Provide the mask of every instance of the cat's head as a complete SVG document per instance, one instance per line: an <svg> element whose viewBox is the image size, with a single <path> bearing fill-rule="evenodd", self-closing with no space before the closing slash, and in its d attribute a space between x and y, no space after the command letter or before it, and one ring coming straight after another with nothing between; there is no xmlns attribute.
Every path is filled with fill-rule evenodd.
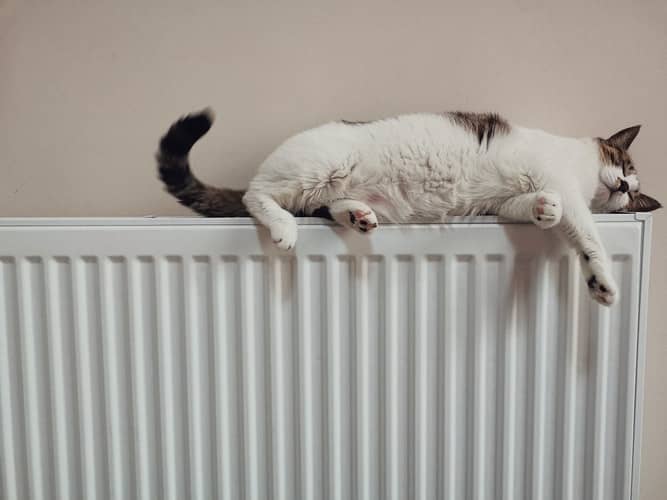
<svg viewBox="0 0 667 500"><path fill-rule="evenodd" d="M639 132L640 126L635 126L621 130L607 139L597 138L597 143L599 151L601 165L599 175L600 182L591 207L595 212L643 212L655 210L662 207L658 201L640 191L640 185L637 170L628 152L629 147Z"/></svg>

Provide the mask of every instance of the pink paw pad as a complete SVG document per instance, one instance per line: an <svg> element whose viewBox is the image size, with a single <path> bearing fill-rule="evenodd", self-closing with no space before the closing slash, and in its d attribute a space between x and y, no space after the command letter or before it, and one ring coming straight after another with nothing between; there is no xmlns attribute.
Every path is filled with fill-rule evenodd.
<svg viewBox="0 0 667 500"><path fill-rule="evenodd" d="M535 224L544 229L555 226L560 221L562 214L562 210L560 196L556 193L541 193L535 196L534 204L532 208L532 217Z"/></svg>
<svg viewBox="0 0 667 500"><path fill-rule="evenodd" d="M372 215L372 212L368 211L357 210L355 211L349 211L350 221L352 225L357 227L361 232L367 232L379 226Z"/></svg>

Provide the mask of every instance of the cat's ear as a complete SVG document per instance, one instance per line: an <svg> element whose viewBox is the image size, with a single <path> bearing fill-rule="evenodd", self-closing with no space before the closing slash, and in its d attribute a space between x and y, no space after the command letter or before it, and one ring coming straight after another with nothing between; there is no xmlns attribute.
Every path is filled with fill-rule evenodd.
<svg viewBox="0 0 667 500"><path fill-rule="evenodd" d="M649 212L657 209L662 208L662 204L655 199L645 194L640 193L635 195L628 205L628 211L633 212Z"/></svg>
<svg viewBox="0 0 667 500"><path fill-rule="evenodd" d="M638 134L641 126L637 125L622 130L614 134L605 141L623 150L627 150L630 146Z"/></svg>

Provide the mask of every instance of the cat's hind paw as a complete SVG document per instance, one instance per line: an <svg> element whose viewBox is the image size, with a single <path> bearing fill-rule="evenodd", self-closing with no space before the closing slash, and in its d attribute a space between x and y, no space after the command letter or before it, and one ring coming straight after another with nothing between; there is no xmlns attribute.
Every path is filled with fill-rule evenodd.
<svg viewBox="0 0 667 500"><path fill-rule="evenodd" d="M378 227L377 217L372 210L365 211L363 210L357 210L353 211L349 211L349 215L350 227L360 232L365 233L371 232Z"/></svg>
<svg viewBox="0 0 667 500"><path fill-rule="evenodd" d="M369 233L378 227L378 223L377 216L369 206L362 202L346 199L341 199L331 203L329 207L332 216L339 224L353 229L361 233Z"/></svg>
<svg viewBox="0 0 667 500"><path fill-rule="evenodd" d="M542 191L535 194L535 202L531 214L533 223L543 229L547 229L556 226L560 221L562 217L562 204L560 194L550 191Z"/></svg>

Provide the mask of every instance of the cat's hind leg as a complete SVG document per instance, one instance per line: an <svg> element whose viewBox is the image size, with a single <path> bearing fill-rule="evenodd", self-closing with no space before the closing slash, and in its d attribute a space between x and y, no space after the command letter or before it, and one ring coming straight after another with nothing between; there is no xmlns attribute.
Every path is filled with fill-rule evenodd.
<svg viewBox="0 0 667 500"><path fill-rule="evenodd" d="M348 199L340 199L332 202L328 205L331 215L335 221L342 225L353 229L362 233L367 233L372 231L379 226L376 215L370 207L364 203L359 201Z"/></svg>
<svg viewBox="0 0 667 500"><path fill-rule="evenodd" d="M244 196L243 201L249 213L259 221L263 225L269 229L273 241L280 249L289 250L295 246L297 238L297 226L295 218L291 213L280 206L273 197L260 191L248 190Z"/></svg>

